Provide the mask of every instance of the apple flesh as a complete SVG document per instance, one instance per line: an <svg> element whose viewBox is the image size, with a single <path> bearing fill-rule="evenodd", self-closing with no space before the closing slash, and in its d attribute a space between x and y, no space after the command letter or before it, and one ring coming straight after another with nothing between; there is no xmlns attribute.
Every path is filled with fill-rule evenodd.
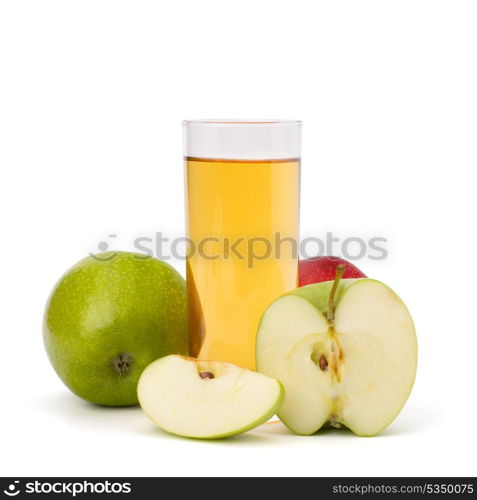
<svg viewBox="0 0 477 500"><path fill-rule="evenodd" d="M278 413L279 418L295 433L306 435L314 433L327 423L335 427L345 426L358 435L369 436L377 434L392 422L402 409L412 389L417 365L417 343L413 322L405 305L391 289L382 283L371 279L334 280L299 288L275 300L264 313L257 334L257 370L282 382L286 393L285 400Z"/></svg>
<svg viewBox="0 0 477 500"><path fill-rule="evenodd" d="M366 276L361 270L347 260L338 257L330 256L322 256L299 261L299 285L300 287L311 284L332 280L334 280L337 266L339 265L343 265L346 267L342 278L365 278Z"/></svg>
<svg viewBox="0 0 477 500"><path fill-rule="evenodd" d="M284 394L282 385L277 381L262 374L254 372L226 363L211 361L204 361L173 355L156 360L146 368L140 378L138 385L138 397L141 407L149 418L158 426L170 433L187 437L207 439L221 438L247 431L265 422L275 414L283 400Z"/></svg>

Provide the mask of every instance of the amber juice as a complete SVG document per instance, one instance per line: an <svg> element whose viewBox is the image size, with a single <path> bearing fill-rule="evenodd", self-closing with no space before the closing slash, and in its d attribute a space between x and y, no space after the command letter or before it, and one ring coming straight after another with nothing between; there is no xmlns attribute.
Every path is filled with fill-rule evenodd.
<svg viewBox="0 0 477 500"><path fill-rule="evenodd" d="M296 287L297 281L297 251L299 208L299 187L300 165L298 159L243 161L194 158L186 158L187 231L190 244L187 266L190 347L191 355L204 359L230 362L249 369L255 369L255 336L259 321L266 307L280 295Z"/></svg>

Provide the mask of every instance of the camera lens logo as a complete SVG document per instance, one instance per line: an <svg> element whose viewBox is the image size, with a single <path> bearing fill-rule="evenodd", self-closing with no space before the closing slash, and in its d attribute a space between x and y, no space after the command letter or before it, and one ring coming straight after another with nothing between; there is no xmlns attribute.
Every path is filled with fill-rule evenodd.
<svg viewBox="0 0 477 500"><path fill-rule="evenodd" d="M107 262L115 258L116 252L109 250L109 241L100 241L98 244L98 249L101 253L90 252L89 255L94 259L101 262ZM117 234L110 234L109 239L117 238Z"/></svg>
<svg viewBox="0 0 477 500"><path fill-rule="evenodd" d="M13 497L19 494L20 492L17 485L19 485L19 481L14 481L14 482L10 484L4 492L7 496Z"/></svg>

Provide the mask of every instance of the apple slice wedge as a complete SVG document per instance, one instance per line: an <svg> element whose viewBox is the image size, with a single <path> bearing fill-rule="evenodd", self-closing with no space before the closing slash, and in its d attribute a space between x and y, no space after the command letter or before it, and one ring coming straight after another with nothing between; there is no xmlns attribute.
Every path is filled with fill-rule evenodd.
<svg viewBox="0 0 477 500"><path fill-rule="evenodd" d="M328 423L335 427L346 426L358 435L369 436L377 434L393 421L405 404L413 385L417 364L417 343L413 322L405 305L391 289L382 283L371 279L357 279L341 280L342 268L337 274L336 280L305 286L281 297L271 304L265 312L258 329L256 349L258 370L281 381L286 391L285 401L278 412L279 418L293 431L299 434L310 435Z"/></svg>
<svg viewBox="0 0 477 500"><path fill-rule="evenodd" d="M275 414L284 398L284 391L280 382L262 374L243 369L231 364L212 361L203 361L176 355L171 355L156 360L143 371L138 384L138 396L141 407L148 417L157 425L166 431L181 436L206 439L217 439L247 431L265 422Z"/></svg>

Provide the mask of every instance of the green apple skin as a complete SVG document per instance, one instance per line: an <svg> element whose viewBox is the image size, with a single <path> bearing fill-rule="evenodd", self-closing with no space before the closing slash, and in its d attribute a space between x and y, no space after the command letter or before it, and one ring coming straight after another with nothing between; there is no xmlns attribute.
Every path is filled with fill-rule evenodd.
<svg viewBox="0 0 477 500"><path fill-rule="evenodd" d="M402 321L406 324L409 335L409 357L408 361L409 365L406 375L406 381L402 388L402 403L399 408L390 414L386 420L379 425L373 427L361 426L341 415L337 422L338 427L345 426L357 435L365 437L377 435L395 419L404 405L410 394L415 380L417 364L417 341L415 335L415 331L411 316L406 306L393 290L386 285L379 281L367 278L357 279L340 279L334 298L334 307L339 315L340 304L347 295L347 291L357 287L375 285L382 288L383 292L388 295L389 301L402 310ZM333 281L327 281L298 288L282 296L274 301L269 308L286 296L294 296L304 299L319 312L325 324L330 292L333 286ZM278 373L267 366L260 351L261 337L268 334L261 329L268 309L267 309L261 319L257 332L256 352L257 370L269 376L281 379ZM329 426L330 423L327 418L318 423L315 428L311 426L306 432L300 431L295 425L291 425L287 418L278 411L278 415L284 424L296 434L307 435L313 434L323 427ZM302 340L306 342L315 335L310 332L309 337L305 336ZM372 309L374 305L371 301L363 307ZM385 359L383 363L395 362L395 360ZM288 394L287 384L282 381L285 388L285 393ZM286 409L286 403L281 407Z"/></svg>
<svg viewBox="0 0 477 500"><path fill-rule="evenodd" d="M296 289L288 293L305 298L307 300L324 315L328 308L328 300L333 283L333 280L304 286ZM341 279L338 285L334 298L334 306L336 306L340 299L344 290L359 279Z"/></svg>
<svg viewBox="0 0 477 500"><path fill-rule="evenodd" d="M157 358L173 353L187 354L186 291L185 282L179 273L166 263L148 256L126 252L105 252L84 259L68 270L55 286L46 305L43 328L44 343L50 360L58 376L74 394L92 403L110 406L128 406L137 404L137 382L144 368Z"/></svg>

